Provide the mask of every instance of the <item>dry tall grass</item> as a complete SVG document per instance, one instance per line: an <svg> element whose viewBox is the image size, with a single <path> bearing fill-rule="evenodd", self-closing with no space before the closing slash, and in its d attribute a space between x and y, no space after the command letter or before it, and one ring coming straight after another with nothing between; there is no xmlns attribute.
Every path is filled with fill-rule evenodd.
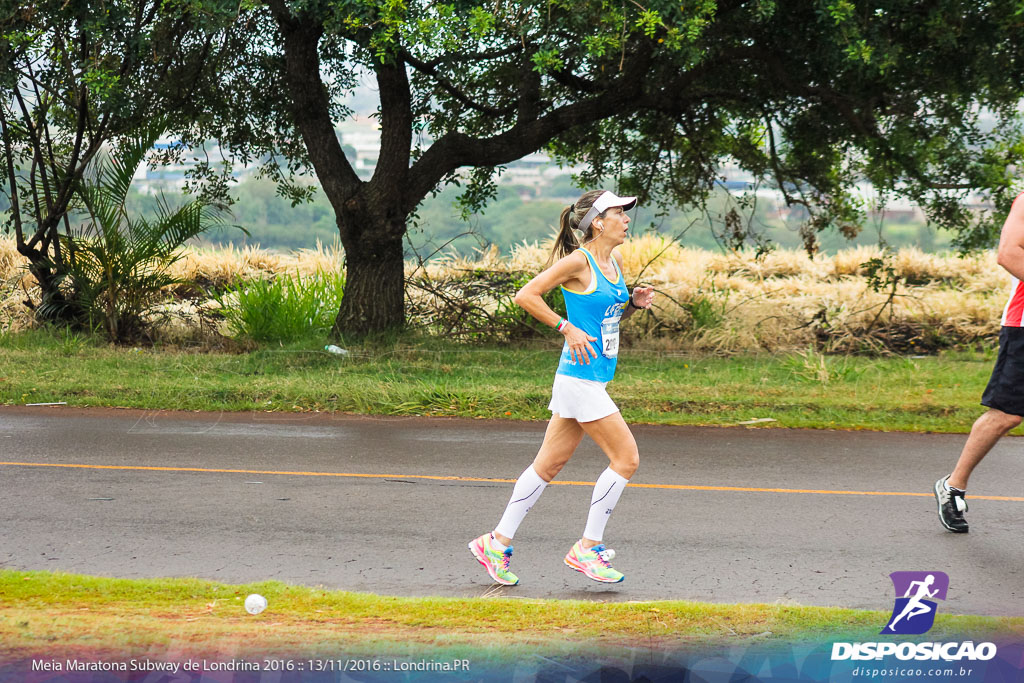
<svg viewBox="0 0 1024 683"><path fill-rule="evenodd" d="M752 253L718 253L684 248L662 237L648 235L632 239L621 247L628 281L653 285L658 292L653 312L635 316L625 324L625 337L661 347L723 353L803 349L813 345L825 351L922 351L992 339L998 332L999 320L1009 287L1009 276L995 263L994 253L984 253L963 258L903 249L887 260L899 277L895 290L875 291L869 286L861 264L882 254L879 250L861 247L811 258L799 250L777 250L759 259ZM519 282L540 270L548 257L548 245L522 244L506 259L493 249L469 258L452 256L423 266L407 263L408 294L411 322L436 330L449 307L468 296L485 316L508 308L508 296ZM188 249L175 267L175 275L197 283L200 290L221 290L231 281L340 268L343 254L320 246L284 256L254 249ZM0 239L0 329L27 327L32 321L23 301L38 296L10 239ZM445 335L460 337L459 322L445 328Z"/></svg>
<svg viewBox="0 0 1024 683"><path fill-rule="evenodd" d="M927 254L915 248L901 250L887 259L899 279L894 294L889 288L876 292L869 286L862 266L868 259L885 256L879 248L856 247L831 256L818 255L811 259L803 250L776 250L759 259L751 252L719 253L684 248L660 236L645 235L629 241L621 247L628 280L653 285L659 294L652 316L636 316L626 324L631 336L653 336L666 345L713 352L770 351L790 350L815 345L826 351L932 350L940 347L971 343L996 336L1009 287L1009 276L996 264L994 252L966 256ZM509 266L534 272L546 259L546 248L524 244L511 256Z"/></svg>

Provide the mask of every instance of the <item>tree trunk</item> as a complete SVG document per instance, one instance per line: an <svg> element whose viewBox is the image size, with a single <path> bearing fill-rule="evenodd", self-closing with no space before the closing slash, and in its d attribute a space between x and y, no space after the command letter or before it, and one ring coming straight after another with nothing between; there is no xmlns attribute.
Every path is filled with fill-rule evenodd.
<svg viewBox="0 0 1024 683"><path fill-rule="evenodd" d="M342 240L345 249L346 279L342 302L332 333L334 337L359 336L402 328L405 322L403 233L389 230L387 226L364 225L361 238Z"/></svg>
<svg viewBox="0 0 1024 683"><path fill-rule="evenodd" d="M322 81L318 46L324 31L322 21L295 11L282 0L271 0L270 4L284 39L285 65L295 127L301 134L311 162L326 196L334 209L342 245L345 249L346 279L343 298L332 332L333 337L361 336L399 329L404 325L404 269L403 238L408 210L404 209L405 176L408 170L411 121L408 99L408 83L403 66L378 66L382 106L382 147L377 169L371 182L363 182L348 163L335 131L326 89Z"/></svg>
<svg viewBox="0 0 1024 683"><path fill-rule="evenodd" d="M65 324L79 322L81 310L75 301L69 300L59 286L61 278L60 265L51 260L44 251L31 248L24 244L18 244L17 248L20 254L29 260L28 271L36 281L40 289L41 299L39 305L33 305L28 301L24 301L33 311L35 319L40 322Z"/></svg>

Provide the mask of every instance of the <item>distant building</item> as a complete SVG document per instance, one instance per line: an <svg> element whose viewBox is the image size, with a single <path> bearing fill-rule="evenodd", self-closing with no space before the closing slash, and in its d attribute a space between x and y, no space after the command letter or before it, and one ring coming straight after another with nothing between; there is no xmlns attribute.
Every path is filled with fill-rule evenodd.
<svg viewBox="0 0 1024 683"><path fill-rule="evenodd" d="M343 146L354 170L361 179L368 180L372 175L376 167L380 151L380 125L375 119L357 116L343 122L336 127L336 131ZM354 157L350 156L350 150L354 152Z"/></svg>
<svg viewBox="0 0 1024 683"><path fill-rule="evenodd" d="M143 163L134 175L133 185L140 193L151 194L171 189L180 190L185 186L188 172L200 163L199 159L208 160L212 164L220 164L222 157L220 145L214 142L205 144L198 150L185 150L180 163L153 167ZM253 172L256 165L235 164L232 169L232 176L237 179L241 179ZM153 151L157 153L165 151L181 144L179 140L161 139L154 144Z"/></svg>

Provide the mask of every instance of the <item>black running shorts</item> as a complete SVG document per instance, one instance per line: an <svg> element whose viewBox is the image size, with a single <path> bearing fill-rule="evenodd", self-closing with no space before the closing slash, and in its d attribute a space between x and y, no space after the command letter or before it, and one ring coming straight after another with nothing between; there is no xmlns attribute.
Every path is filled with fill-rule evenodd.
<svg viewBox="0 0 1024 683"><path fill-rule="evenodd" d="M998 356L990 379L981 399L981 404L1015 416L1024 416L1024 327L1003 327L1000 332Z"/></svg>

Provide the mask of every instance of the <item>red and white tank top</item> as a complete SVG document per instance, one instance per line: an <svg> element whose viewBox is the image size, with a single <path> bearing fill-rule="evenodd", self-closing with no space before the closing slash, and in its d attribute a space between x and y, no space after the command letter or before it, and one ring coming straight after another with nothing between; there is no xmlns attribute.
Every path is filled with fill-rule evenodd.
<svg viewBox="0 0 1024 683"><path fill-rule="evenodd" d="M1024 326L1022 319L1024 316L1024 286L1021 285L1021 281L1013 276L1011 294L1004 310L1001 322L1002 326L1016 327L1020 327Z"/></svg>
<svg viewBox="0 0 1024 683"><path fill-rule="evenodd" d="M1002 326L1015 327L1024 327L1024 296L1024 287L1021 286L1021 282L1017 277L1012 277L1012 285L1010 297L1005 307L1001 321ZM1020 193L1014 201L1015 206L1018 202L1023 201L1024 193Z"/></svg>

